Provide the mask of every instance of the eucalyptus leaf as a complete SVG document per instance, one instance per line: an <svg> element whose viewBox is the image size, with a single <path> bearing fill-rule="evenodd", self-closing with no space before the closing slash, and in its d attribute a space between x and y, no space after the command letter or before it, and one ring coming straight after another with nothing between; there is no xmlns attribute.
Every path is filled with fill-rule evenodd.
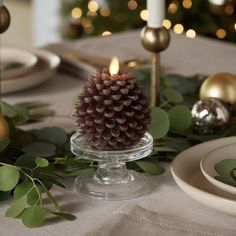
<svg viewBox="0 0 236 236"><path fill-rule="evenodd" d="M190 109L183 105L176 105L168 111L168 112L170 123L171 128L175 130L184 130L188 129L191 125L192 121L192 118Z"/></svg>
<svg viewBox="0 0 236 236"><path fill-rule="evenodd" d="M56 146L54 144L43 142L36 142L28 145L21 149L27 154L31 154L29 155L37 156L50 157L56 154Z"/></svg>
<svg viewBox="0 0 236 236"><path fill-rule="evenodd" d="M1 167L0 168L0 190L3 191L9 191L13 189L17 184L19 180L20 174L19 175L19 171L16 167L10 166L3 166Z"/></svg>
<svg viewBox="0 0 236 236"><path fill-rule="evenodd" d="M32 228L39 227L43 223L46 213L45 209L43 207L35 205L35 206L30 207L25 210L22 214L21 218L23 223L26 227Z"/></svg>
<svg viewBox="0 0 236 236"><path fill-rule="evenodd" d="M74 221L77 217L71 214L63 212L53 212L51 213L62 218L70 221Z"/></svg>
<svg viewBox="0 0 236 236"><path fill-rule="evenodd" d="M28 199L28 204L32 205L36 203L39 199L41 195L41 194L44 190L41 185L34 185L32 182L28 181L24 181L18 185L17 186L14 190L14 198L17 199L18 199L26 195Z"/></svg>
<svg viewBox="0 0 236 236"><path fill-rule="evenodd" d="M30 109L28 112L28 116L32 119L38 119L46 117L52 116L56 113L52 110L47 108L32 108L34 109Z"/></svg>
<svg viewBox="0 0 236 236"><path fill-rule="evenodd" d="M151 113L152 121L150 125L149 126L149 131L153 137L154 139L158 139L162 138L168 133L169 127L169 121L168 114L162 109L157 107L153 107Z"/></svg>
<svg viewBox="0 0 236 236"><path fill-rule="evenodd" d="M144 171L152 175L159 175L163 173L164 173L165 170L157 163L159 162L153 161L136 161L136 164Z"/></svg>
<svg viewBox="0 0 236 236"><path fill-rule="evenodd" d="M35 160L36 166L39 167L47 167L49 164L48 160L44 158L37 157Z"/></svg>
<svg viewBox="0 0 236 236"><path fill-rule="evenodd" d="M4 151L10 143L10 140L8 139L3 139L1 140L0 141L0 152Z"/></svg>
<svg viewBox="0 0 236 236"><path fill-rule="evenodd" d="M172 88L169 88L164 91L164 95L168 101L168 102L175 103L179 103L183 102L183 97L181 93L180 93L176 90Z"/></svg>
<svg viewBox="0 0 236 236"><path fill-rule="evenodd" d="M218 174L229 181L233 182L236 181L232 178L231 173L231 171L236 168L236 159L225 159L221 161L215 165L215 169Z"/></svg>
<svg viewBox="0 0 236 236"><path fill-rule="evenodd" d="M34 108L43 107L47 106L49 105L38 101L33 101L31 102L23 102L15 104L15 106L25 108L26 110Z"/></svg>
<svg viewBox="0 0 236 236"><path fill-rule="evenodd" d="M62 129L58 127L52 127L48 128L48 127L37 131L36 134L37 137L42 140L45 141L59 145L63 145L67 140L67 133Z"/></svg>
<svg viewBox="0 0 236 236"><path fill-rule="evenodd" d="M18 216L18 215L22 213L22 212L27 206L27 196L25 195L15 201L11 207L7 210L5 214L7 217L11 217L14 218Z"/></svg>
<svg viewBox="0 0 236 236"><path fill-rule="evenodd" d="M24 154L20 156L19 156L16 161L15 164L17 166L21 167L34 168L36 165L35 161L36 157L36 156L29 154Z"/></svg>
<svg viewBox="0 0 236 236"><path fill-rule="evenodd" d="M0 101L0 110L4 117L5 116L11 118L12 118L18 114L14 107L14 106L11 105L3 101Z"/></svg>

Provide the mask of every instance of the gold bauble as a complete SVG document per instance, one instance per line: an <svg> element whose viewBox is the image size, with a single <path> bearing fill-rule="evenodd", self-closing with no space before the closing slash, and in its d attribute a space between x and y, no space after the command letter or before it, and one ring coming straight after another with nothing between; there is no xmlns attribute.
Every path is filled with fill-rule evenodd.
<svg viewBox="0 0 236 236"><path fill-rule="evenodd" d="M236 105L236 76L232 74L228 73L218 73L216 74L208 77L203 83L200 89L200 99L202 99L210 97L218 98L226 102Z"/></svg>
<svg viewBox="0 0 236 236"><path fill-rule="evenodd" d="M0 112L0 139L4 139L9 137L10 133L8 124L6 120Z"/></svg>
<svg viewBox="0 0 236 236"><path fill-rule="evenodd" d="M3 6L0 6L0 34L6 31L8 28L10 24L11 19L10 14L8 10L5 6L1 5Z"/></svg>

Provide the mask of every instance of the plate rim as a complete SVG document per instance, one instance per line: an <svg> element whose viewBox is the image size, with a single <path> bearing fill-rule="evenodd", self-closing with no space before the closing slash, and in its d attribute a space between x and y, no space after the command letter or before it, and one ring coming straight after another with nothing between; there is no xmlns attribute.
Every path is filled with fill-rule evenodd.
<svg viewBox="0 0 236 236"><path fill-rule="evenodd" d="M174 169L174 166L175 164L178 160L180 158L187 152L198 147L203 145L205 146L209 144L210 143L219 142L222 140L229 141L233 139L236 141L236 137L234 136L230 136L232 137L227 137L213 140L198 144L191 147L178 154L172 162L171 165L171 173L174 178L174 179L178 186L179 185L176 180L176 179L184 185L191 189L193 191L197 192L197 193L214 199L219 200L232 204L236 204L236 200L230 199L226 197L221 196L211 193L208 192L193 186L189 183L181 178L178 174ZM188 196L189 194L180 187Z"/></svg>
<svg viewBox="0 0 236 236"><path fill-rule="evenodd" d="M204 168L204 160L205 162L207 158L216 151L221 149L229 147L233 145L236 145L236 143L230 143L232 144L227 144L216 148L213 150L212 150L203 157L202 158L200 162L200 168L202 173L207 179L210 182L215 186L220 189L235 195L236 193L236 187L234 187L230 185L224 183L217 180L213 177L207 172L206 168Z"/></svg>

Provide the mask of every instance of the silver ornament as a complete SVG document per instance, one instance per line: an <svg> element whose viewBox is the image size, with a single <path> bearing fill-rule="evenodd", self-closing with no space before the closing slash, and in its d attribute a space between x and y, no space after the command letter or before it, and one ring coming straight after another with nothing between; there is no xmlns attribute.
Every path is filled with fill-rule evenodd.
<svg viewBox="0 0 236 236"><path fill-rule="evenodd" d="M225 103L219 99L215 98L206 98L195 103L193 107L191 112L192 114L192 119L194 130L201 134L211 134L216 133L221 131L229 125L231 119L231 115L229 109Z"/></svg>

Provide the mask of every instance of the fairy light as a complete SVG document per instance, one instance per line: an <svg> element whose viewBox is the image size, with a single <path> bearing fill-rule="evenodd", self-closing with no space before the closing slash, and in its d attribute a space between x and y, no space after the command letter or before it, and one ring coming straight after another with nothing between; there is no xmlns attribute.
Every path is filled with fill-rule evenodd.
<svg viewBox="0 0 236 236"><path fill-rule="evenodd" d="M135 10L136 9L138 5L136 1L134 0L130 0L128 3L128 8L131 10Z"/></svg>
<svg viewBox="0 0 236 236"><path fill-rule="evenodd" d="M82 20L82 24L85 29L91 27L92 25L92 23L90 19L88 18L83 18Z"/></svg>
<svg viewBox="0 0 236 236"><path fill-rule="evenodd" d="M79 19L82 15L82 11L81 8L77 7L73 8L71 12L71 16L75 19Z"/></svg>
<svg viewBox="0 0 236 236"><path fill-rule="evenodd" d="M209 0L210 3L217 5L224 5L225 4L225 0Z"/></svg>
<svg viewBox="0 0 236 236"><path fill-rule="evenodd" d="M191 29L190 29L186 31L186 36L189 38L195 38L196 36L196 34L195 30Z"/></svg>
<svg viewBox="0 0 236 236"><path fill-rule="evenodd" d="M147 21L148 17L148 10L145 9L140 12L140 16L143 21Z"/></svg>
<svg viewBox="0 0 236 236"><path fill-rule="evenodd" d="M99 5L98 4L95 0L91 0L90 2L89 0L88 7L89 11L91 12L95 12L99 9Z"/></svg>
<svg viewBox="0 0 236 236"><path fill-rule="evenodd" d="M192 7L192 1L190 0L183 0L182 4L184 8L189 9Z"/></svg>
<svg viewBox="0 0 236 236"><path fill-rule="evenodd" d="M110 31L104 31L102 34L102 36L108 36L112 34Z"/></svg>
<svg viewBox="0 0 236 236"><path fill-rule="evenodd" d="M235 22L234 26L235 32L236 30L236 24Z"/></svg>
<svg viewBox="0 0 236 236"><path fill-rule="evenodd" d="M177 3L173 2L169 4L168 9L168 13L173 14L174 14L178 11L178 7Z"/></svg>
<svg viewBox="0 0 236 236"><path fill-rule="evenodd" d="M224 10L227 15L232 15L234 12L234 7L232 5L228 5L224 7L226 8Z"/></svg>
<svg viewBox="0 0 236 236"><path fill-rule="evenodd" d="M100 12L101 16L106 17L107 17L111 14L110 9L109 7L102 7L101 9L100 7Z"/></svg>
<svg viewBox="0 0 236 236"><path fill-rule="evenodd" d="M220 28L221 29L217 29L216 34L217 38L221 39L225 38L227 33L226 32L224 29Z"/></svg>
<svg viewBox="0 0 236 236"><path fill-rule="evenodd" d="M181 24L176 24L173 29L176 34L180 34L183 33L184 29L183 25Z"/></svg>
<svg viewBox="0 0 236 236"><path fill-rule="evenodd" d="M163 20L163 26L168 29L172 28L171 27L171 21L167 19Z"/></svg>

